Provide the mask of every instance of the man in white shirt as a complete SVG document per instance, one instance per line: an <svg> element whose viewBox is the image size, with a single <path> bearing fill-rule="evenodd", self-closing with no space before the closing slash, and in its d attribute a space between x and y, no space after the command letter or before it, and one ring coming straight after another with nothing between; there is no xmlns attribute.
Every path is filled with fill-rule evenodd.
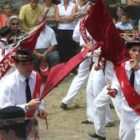
<svg viewBox="0 0 140 140"><path fill-rule="evenodd" d="M115 76L112 84L109 88L108 86L108 94L112 96L113 97L121 96L122 97L121 114L120 130L119 132L120 140L139 140L140 138L140 123L139 102L136 102L140 100L140 76L140 42L128 42L126 45L129 51L130 57L130 59L121 65L120 69L118 69L120 73L119 75ZM120 76L121 74L121 78Z"/></svg>
<svg viewBox="0 0 140 140"><path fill-rule="evenodd" d="M34 121L31 121L31 127L30 131L32 134L37 132L33 132L34 128L33 130L32 128L36 127L37 123L36 124L33 122L36 122L35 116L36 112L41 119L46 119L47 115L43 104L42 101L39 100L40 94L40 89L42 81L40 76L39 75L39 74L34 71L33 70L33 56L29 51L24 49L19 49L21 50L17 50L16 54L13 56L11 57L13 58L15 62L16 70L5 78L1 84L0 86L1 91L0 92L0 108L2 109L6 107L13 106L17 106L22 108L29 117L33 115ZM31 110L35 110L35 113L31 112Z"/></svg>
<svg viewBox="0 0 140 140"><path fill-rule="evenodd" d="M48 62L47 63L49 67L50 68L59 63L60 61L59 54L57 50L56 49L57 42L56 37L54 32L51 28L46 25L44 30L41 33L37 40L36 46L34 52L34 53L36 57L36 59L34 63L35 64L35 68L40 71L38 68L40 67L41 60L42 61Z"/></svg>

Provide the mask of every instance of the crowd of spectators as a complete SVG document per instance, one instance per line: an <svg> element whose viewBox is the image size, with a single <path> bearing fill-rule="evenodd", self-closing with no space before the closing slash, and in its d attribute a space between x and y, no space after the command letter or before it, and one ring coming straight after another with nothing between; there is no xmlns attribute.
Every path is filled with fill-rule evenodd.
<svg viewBox="0 0 140 140"><path fill-rule="evenodd" d="M80 18L81 18L86 14L87 4L88 0L52 0L45 0L41 4L39 0L29 0L29 3L21 6L19 13L16 15L12 13L12 9L14 5L12 7L11 2L5 1L2 6L2 12L0 15L0 33L1 45L5 41L6 44L16 43L18 41L27 33L33 29L33 28L39 24L40 18L44 16L47 11L46 20L46 29L43 30L38 39L36 47L37 51L34 51L36 56L38 56L39 60L46 60L47 56L51 52L57 52L57 55L53 56L51 55L53 61L49 62L50 68L56 64L60 62L66 62L72 57L80 51L79 46L72 38L73 31ZM113 3L104 0L105 3L112 17L112 19L117 29L121 32L124 37L135 37L134 33L138 33L140 29L139 25L139 21L140 15L139 17L138 11L140 11L140 7L139 2L133 3L130 0L126 1L122 0L118 2L117 0ZM7 32L5 38L5 33L3 37L3 32ZM89 1L94 4L95 0ZM41 55L37 54L37 52L41 52ZM49 33L45 33L47 29ZM57 61L53 60L54 57ZM2 45L1 48L5 48ZM7 34L9 30L8 35ZM41 37L41 42L40 40Z"/></svg>

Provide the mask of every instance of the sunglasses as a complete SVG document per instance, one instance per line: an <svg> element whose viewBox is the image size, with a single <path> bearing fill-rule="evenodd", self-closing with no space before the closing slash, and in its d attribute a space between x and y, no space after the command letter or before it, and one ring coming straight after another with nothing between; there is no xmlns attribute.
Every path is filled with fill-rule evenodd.
<svg viewBox="0 0 140 140"><path fill-rule="evenodd" d="M19 23L12 23L12 25L19 25Z"/></svg>

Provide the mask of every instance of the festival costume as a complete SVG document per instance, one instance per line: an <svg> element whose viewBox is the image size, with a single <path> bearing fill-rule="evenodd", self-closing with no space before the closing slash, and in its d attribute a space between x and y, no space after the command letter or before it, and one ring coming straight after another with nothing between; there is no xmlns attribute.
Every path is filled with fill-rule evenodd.
<svg viewBox="0 0 140 140"><path fill-rule="evenodd" d="M27 114L25 105L26 103L26 95L25 90L24 90L26 86L26 81L25 83L26 78L20 74L16 69L15 71L8 76L4 78L3 82L0 86L1 86L0 103L0 107L3 108L7 107L8 106L17 106L21 107ZM30 133L29 135L30 139L34 138L34 140L39 140L39 136L37 128L37 123L36 116L35 118L37 111L34 115L31 111L30 114L31 115L32 113L33 116L33 118L30 122L28 126L27 127ZM36 72L34 71L33 71L30 76L29 79L29 84L31 92L32 98L37 98L39 97L39 88L40 90L39 86L37 90L36 86L36 80L39 81L41 81L36 79L38 77ZM42 102L41 103L38 107L38 110L44 109L44 106ZM34 90L38 91L38 92L34 92ZM29 112L28 113L29 115Z"/></svg>
<svg viewBox="0 0 140 140"><path fill-rule="evenodd" d="M84 83L88 78L90 72L91 58L86 58L79 66L77 75L74 78L71 84L67 94L63 99L62 102L63 103L67 105L69 105L73 100L78 93L80 89ZM80 21L79 21L76 26L73 33L73 39L77 42L79 42L80 46L83 47L85 43L81 35L80 30ZM82 51L85 49L83 48L81 51Z"/></svg>
<svg viewBox="0 0 140 140"><path fill-rule="evenodd" d="M94 103L94 99L95 101L97 97L98 99L98 96L101 91L105 86L106 85L105 80L104 74L103 70L95 70L95 64L94 64L91 71L90 72L89 79L88 77L87 90L87 116L88 120L94 122L95 114L94 116L96 108L95 107L93 103ZM106 123L113 122L113 117L112 119L111 111L109 105L106 105L106 108L104 109L106 116L105 121Z"/></svg>
<svg viewBox="0 0 140 140"><path fill-rule="evenodd" d="M106 111L107 106L108 106L111 101L110 97L111 96L107 95L107 90L108 84L110 84L112 80L114 73L113 67L112 62L111 64L108 60L106 63L105 70L105 76L106 84L107 84L98 95L96 99L94 101L93 105L95 108L94 112L95 114L94 121L95 119L94 124L95 130L98 135L104 137L106 137L106 133L105 124L106 124L105 120L106 116L105 118L107 112ZM118 98L112 100L116 110L118 116L120 119L120 115L121 109L120 110L121 104L121 98L118 97Z"/></svg>
<svg viewBox="0 0 140 140"><path fill-rule="evenodd" d="M132 98L136 95L133 95L135 93L132 93L132 96L133 96L130 100L132 101L133 105L133 107L132 107L130 102L130 105L126 98L123 92L123 94L121 88L119 84L119 80L117 80L117 77L115 77L112 86L112 88L117 90L118 93L117 96L122 96L122 106L121 115L120 130L119 135L120 133L120 140L139 140L140 128L140 118L136 110L138 109L139 111L139 107L135 104L138 102L135 102L135 97L134 99ZM140 78L139 80L140 74L140 70L136 70L138 71L135 71L135 77L134 86L134 90L138 93L136 94L140 95ZM128 61L127 60L124 66L122 63L121 67L126 71L126 74L128 78L129 79L131 72L130 62ZM124 88L126 88L125 84L127 84L128 87L130 84L129 82L125 83L127 82L121 80L121 85L124 85L124 87L123 91L126 90L127 92L128 88L126 89ZM127 93L128 92L124 93L127 94ZM140 64L139 65L140 67ZM137 97L136 98L137 100Z"/></svg>
<svg viewBox="0 0 140 140"><path fill-rule="evenodd" d="M84 83L87 79L89 75L90 70L89 68L91 63L91 59L89 58L88 58L84 60L79 66L78 72L76 76L74 78L71 84L67 94L63 99L62 102L63 103L67 105L69 105L73 100L77 94Z"/></svg>

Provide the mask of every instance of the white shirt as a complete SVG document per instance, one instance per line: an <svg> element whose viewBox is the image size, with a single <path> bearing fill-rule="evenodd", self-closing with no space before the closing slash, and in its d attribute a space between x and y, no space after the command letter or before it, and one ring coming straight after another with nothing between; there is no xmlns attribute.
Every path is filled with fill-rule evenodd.
<svg viewBox="0 0 140 140"><path fill-rule="evenodd" d="M75 27L73 32L73 36L72 37L75 42L79 43L80 41L80 33L81 35L80 30L80 20Z"/></svg>
<svg viewBox="0 0 140 140"><path fill-rule="evenodd" d="M50 27L46 26L45 27L45 28L41 33L38 38L37 41L35 49L45 49L51 46L57 45L56 37L54 32Z"/></svg>
<svg viewBox="0 0 140 140"><path fill-rule="evenodd" d="M106 84L109 84L110 85L114 76L114 66L112 62L107 60L105 66L105 78Z"/></svg>
<svg viewBox="0 0 140 140"><path fill-rule="evenodd" d="M4 79L0 86L0 108L2 108L10 106L18 106L25 110L26 112L25 108L26 100L26 78L20 74L18 70L14 70L16 71L14 72L8 76ZM33 71L30 76L29 79L29 84L31 92L32 97L33 97L34 89L35 89L36 79L36 72ZM40 105L40 110L42 107L42 105Z"/></svg>
<svg viewBox="0 0 140 140"><path fill-rule="evenodd" d="M118 22L118 24L117 22L115 26L117 26L115 27L123 31L127 30L131 30L129 31L133 30L133 26L129 23L123 24L122 22Z"/></svg>
<svg viewBox="0 0 140 140"><path fill-rule="evenodd" d="M75 7L75 4L73 2L69 2L69 4L66 10L65 11L64 3L59 4L58 7L59 12L59 16L63 17L66 16L70 16L74 7ZM73 30L76 24L75 25L75 21L71 21L73 22L65 23L58 23L58 29L67 30Z"/></svg>
<svg viewBox="0 0 140 140"><path fill-rule="evenodd" d="M132 117L134 121L138 119L139 119L139 117L132 108L130 108L123 94L117 78L115 74L112 84L112 86L110 86L118 91L117 97L118 96L122 96L122 106L121 106L123 111L124 112L122 112L125 118L128 119L132 120ZM140 69L136 71L135 70L135 75L134 88L136 92L140 95ZM128 79L130 79L131 71L130 63L128 60L125 65L126 75L127 73ZM140 62L139 65L140 67Z"/></svg>
<svg viewBox="0 0 140 140"><path fill-rule="evenodd" d="M79 42L79 43L82 48L85 44L85 41L84 41L80 31L80 21L82 20L78 21L78 22L74 29L73 36L72 37L74 41ZM86 31L87 36L90 41L91 44L95 44L95 41L91 36L87 30Z"/></svg>

